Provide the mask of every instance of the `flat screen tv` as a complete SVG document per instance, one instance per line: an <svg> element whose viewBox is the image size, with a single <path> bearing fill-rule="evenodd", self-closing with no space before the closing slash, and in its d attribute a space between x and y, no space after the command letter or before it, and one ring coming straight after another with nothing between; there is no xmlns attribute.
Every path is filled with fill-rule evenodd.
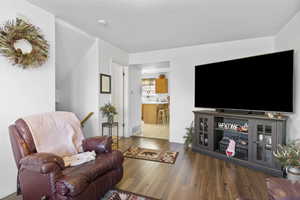
<svg viewBox="0 0 300 200"><path fill-rule="evenodd" d="M233 60L209 64L201 65L195 67L195 107L206 108L226 109L254 111L290 112L293 112L293 60L294 50L281 52Z"/></svg>

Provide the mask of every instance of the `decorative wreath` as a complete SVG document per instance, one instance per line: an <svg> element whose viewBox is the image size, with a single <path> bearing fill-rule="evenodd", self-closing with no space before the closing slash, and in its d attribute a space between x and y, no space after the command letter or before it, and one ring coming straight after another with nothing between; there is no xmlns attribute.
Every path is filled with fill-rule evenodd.
<svg viewBox="0 0 300 200"><path fill-rule="evenodd" d="M21 19L17 18L16 20L11 20L6 22L6 24L2 27L0 27L0 54L8 58L13 64L13 65L17 65L23 68L32 68L37 67L43 65L47 61L48 57L49 49L49 45L42 34L39 28L33 25L28 23Z"/></svg>

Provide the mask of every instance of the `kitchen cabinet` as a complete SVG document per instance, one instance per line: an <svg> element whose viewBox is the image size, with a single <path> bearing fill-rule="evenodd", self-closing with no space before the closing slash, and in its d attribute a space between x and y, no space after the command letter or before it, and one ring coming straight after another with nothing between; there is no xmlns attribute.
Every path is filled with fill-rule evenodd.
<svg viewBox="0 0 300 200"><path fill-rule="evenodd" d="M143 120L145 124L157 124L158 122L158 110L161 108L168 108L169 104L167 103L146 103L142 104L142 120Z"/></svg>
<svg viewBox="0 0 300 200"><path fill-rule="evenodd" d="M162 75L157 79L155 80L156 84L155 83L156 93L160 94L167 93L168 93L168 79L166 79L164 75Z"/></svg>
<svg viewBox="0 0 300 200"><path fill-rule="evenodd" d="M156 124L157 122L157 111L158 105L156 104L142 104L142 121L143 119L144 123L149 124Z"/></svg>

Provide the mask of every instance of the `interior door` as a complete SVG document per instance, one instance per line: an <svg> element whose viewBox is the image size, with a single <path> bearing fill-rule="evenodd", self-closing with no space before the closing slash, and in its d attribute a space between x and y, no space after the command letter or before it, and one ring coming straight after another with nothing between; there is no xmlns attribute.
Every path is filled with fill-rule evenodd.
<svg viewBox="0 0 300 200"><path fill-rule="evenodd" d="M115 121L119 123L119 136L124 136L125 123L124 107L124 103L125 105L124 98L124 86L125 88L124 79L124 67L118 64L113 62L111 66L112 84L112 92L111 101L114 106L115 106L118 113L116 117L115 116ZM116 130L114 130L113 135L117 135Z"/></svg>

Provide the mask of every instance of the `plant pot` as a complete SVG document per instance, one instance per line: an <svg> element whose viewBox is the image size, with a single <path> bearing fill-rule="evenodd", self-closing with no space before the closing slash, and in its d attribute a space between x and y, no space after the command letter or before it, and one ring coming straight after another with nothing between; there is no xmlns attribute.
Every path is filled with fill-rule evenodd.
<svg viewBox="0 0 300 200"><path fill-rule="evenodd" d="M287 167L286 171L287 175L287 179L293 181L300 181L300 167Z"/></svg>
<svg viewBox="0 0 300 200"><path fill-rule="evenodd" d="M115 123L114 122L114 117L115 116L111 115L107 117L107 122L111 124Z"/></svg>
<svg viewBox="0 0 300 200"><path fill-rule="evenodd" d="M185 144L184 147L185 150L190 150L192 148L192 144L187 144L189 145Z"/></svg>

